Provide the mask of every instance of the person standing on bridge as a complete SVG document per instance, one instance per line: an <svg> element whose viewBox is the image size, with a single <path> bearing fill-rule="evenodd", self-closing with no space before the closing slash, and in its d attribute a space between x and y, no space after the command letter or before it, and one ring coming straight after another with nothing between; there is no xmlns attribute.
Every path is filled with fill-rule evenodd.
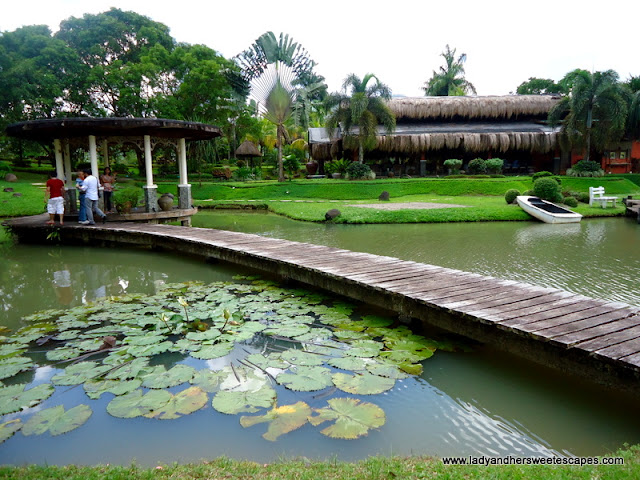
<svg viewBox="0 0 640 480"><path fill-rule="evenodd" d="M47 204L47 211L49 215L49 221L45 222L49 225L55 225L55 214L59 215L60 226L64 224L63 218L64 214L64 182L60 179L58 179L55 171L53 171L49 174L49 178L46 183L45 201Z"/></svg>
<svg viewBox="0 0 640 480"><path fill-rule="evenodd" d="M100 209L98 205L99 194L98 193L99 184L97 178L93 176L90 169L84 169L85 178L80 189L85 192L85 198L86 212L87 220L78 223L85 225L95 225L94 214L98 215L102 219L102 223L106 223L107 217Z"/></svg>

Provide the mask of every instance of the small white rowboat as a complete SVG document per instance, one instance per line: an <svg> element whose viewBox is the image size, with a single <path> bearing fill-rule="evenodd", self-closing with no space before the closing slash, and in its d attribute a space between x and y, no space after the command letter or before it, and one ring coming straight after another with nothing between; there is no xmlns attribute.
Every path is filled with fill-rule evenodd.
<svg viewBox="0 0 640 480"><path fill-rule="evenodd" d="M539 198L534 196L518 196L516 199L519 206L526 212L532 216L546 223L576 223L581 221L582 215L565 208Z"/></svg>

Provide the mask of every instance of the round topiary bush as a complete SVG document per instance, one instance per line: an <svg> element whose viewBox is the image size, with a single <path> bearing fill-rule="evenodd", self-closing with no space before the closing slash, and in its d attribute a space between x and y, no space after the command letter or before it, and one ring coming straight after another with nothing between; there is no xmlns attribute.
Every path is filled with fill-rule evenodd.
<svg viewBox="0 0 640 480"><path fill-rule="evenodd" d="M532 182L534 182L539 178L545 177L549 177L553 176L553 173L548 171L539 171L541 172L537 172L532 175Z"/></svg>
<svg viewBox="0 0 640 480"><path fill-rule="evenodd" d="M502 171L504 164L504 160L503 160L499 158L493 158L485 160L486 167L489 173L494 174L500 174Z"/></svg>
<svg viewBox="0 0 640 480"><path fill-rule="evenodd" d="M519 191L516 189L509 189L505 194L505 200L507 204L511 204L515 202L517 196L521 195Z"/></svg>
<svg viewBox="0 0 640 480"><path fill-rule="evenodd" d="M531 196L535 195L534 191L531 189L525 191L521 194L524 196Z"/></svg>
<svg viewBox="0 0 640 480"><path fill-rule="evenodd" d="M560 190L560 186L556 180L551 177L544 177L537 179L534 183L534 195L542 199L547 200L553 202L559 202L563 200Z"/></svg>
<svg viewBox="0 0 640 480"><path fill-rule="evenodd" d="M487 172L487 168L486 161L481 158L477 158L470 161L467 167L467 173L475 175L480 174L484 174Z"/></svg>
<svg viewBox="0 0 640 480"><path fill-rule="evenodd" d="M459 174L460 170L462 166L463 162L461 159L448 159L444 161L443 165L448 169L450 174L455 175Z"/></svg>
<svg viewBox="0 0 640 480"><path fill-rule="evenodd" d="M361 179L370 177L371 170L369 166L365 164L357 162L353 162L347 167L346 172L350 180L351 179Z"/></svg>
<svg viewBox="0 0 640 480"><path fill-rule="evenodd" d="M568 206L574 208L578 206L578 202L575 197L570 196L569 197L565 197L563 203Z"/></svg>

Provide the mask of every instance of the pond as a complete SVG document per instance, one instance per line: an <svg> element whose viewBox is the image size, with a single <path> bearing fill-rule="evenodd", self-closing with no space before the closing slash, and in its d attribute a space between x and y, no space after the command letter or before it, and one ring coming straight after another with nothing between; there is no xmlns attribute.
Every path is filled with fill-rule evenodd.
<svg viewBox="0 0 640 480"><path fill-rule="evenodd" d="M418 332L455 348L437 348L432 356L419 362L423 371L396 380L392 387L378 394L355 393L347 396L362 403L372 403L384 411L387 421L353 440L331 438L320 432L325 426L307 424L273 440L265 439L266 424L242 427L238 416L222 413L212 406L213 393L209 393L205 404L195 412L170 421L144 417L120 418L106 411L115 395L106 392L98 399L90 399L81 386L55 384L55 394L28 410L3 416L0 423L19 419L25 422L39 412L61 404L67 409L87 404L93 413L83 426L58 436L47 433L27 436L19 431L0 445L0 463L83 464L104 463L154 465L159 463L195 461L222 455L265 462L294 457L354 460L377 454L388 455L426 454L431 455L598 455L612 452L626 443L640 443L640 417L633 399L562 377L559 373L479 345L473 345L431 329ZM72 312L100 296L140 293L157 297L170 283L190 281L234 285L233 275L252 273L229 265L208 265L197 259L136 250L69 247L37 247L20 245L10 249L0 262L0 301L5 325L15 329L27 323L20 319L42 309L61 308ZM3 382L7 385L25 382L27 390L51 382L54 377L62 375L65 364L45 360L44 353L52 347L43 345L32 355L37 366ZM344 392L331 388L311 392L291 390L271 381L280 405L294 405L302 401L315 410L325 407L329 399L345 397ZM241 352L234 350L231 355L205 360L183 354L169 353L158 363L168 368L177 363L194 369L218 371L236 361ZM326 232L342 232L337 226L311 225L318 244L331 238ZM274 236L281 219L260 215L264 231ZM357 322L363 316L386 315L360 304L353 313ZM330 297L322 303L343 313L349 310L343 300ZM311 299L315 296L285 287L283 297ZM261 345L249 342L239 348L249 354L263 349ZM226 222L257 218L235 215L219 216ZM468 237L459 243L461 249L476 245L478 241ZM68 272L68 283L60 285L61 272ZM168 389L175 396L185 385ZM102 317L111 320L109 306ZM242 415L264 415L268 409L257 412ZM174 312L181 312L181 307L173 301ZM324 311L317 304L312 311Z"/></svg>

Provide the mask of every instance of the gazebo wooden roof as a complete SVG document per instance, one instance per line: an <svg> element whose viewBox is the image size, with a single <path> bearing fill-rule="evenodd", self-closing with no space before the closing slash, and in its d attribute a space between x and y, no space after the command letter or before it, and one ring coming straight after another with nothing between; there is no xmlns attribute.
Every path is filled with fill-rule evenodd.
<svg viewBox="0 0 640 480"><path fill-rule="evenodd" d="M195 122L190 122L168 119L107 117L103 118L81 117L72 117L26 121L10 124L6 129L6 133L10 136L24 139L42 141L50 141L56 138L68 138L93 136L142 136L147 135L163 138L184 138L188 140L205 140L221 136L221 129L211 125Z"/></svg>
<svg viewBox="0 0 640 480"><path fill-rule="evenodd" d="M235 154L236 157L260 157L263 156L255 144L248 140L246 140L236 149Z"/></svg>

